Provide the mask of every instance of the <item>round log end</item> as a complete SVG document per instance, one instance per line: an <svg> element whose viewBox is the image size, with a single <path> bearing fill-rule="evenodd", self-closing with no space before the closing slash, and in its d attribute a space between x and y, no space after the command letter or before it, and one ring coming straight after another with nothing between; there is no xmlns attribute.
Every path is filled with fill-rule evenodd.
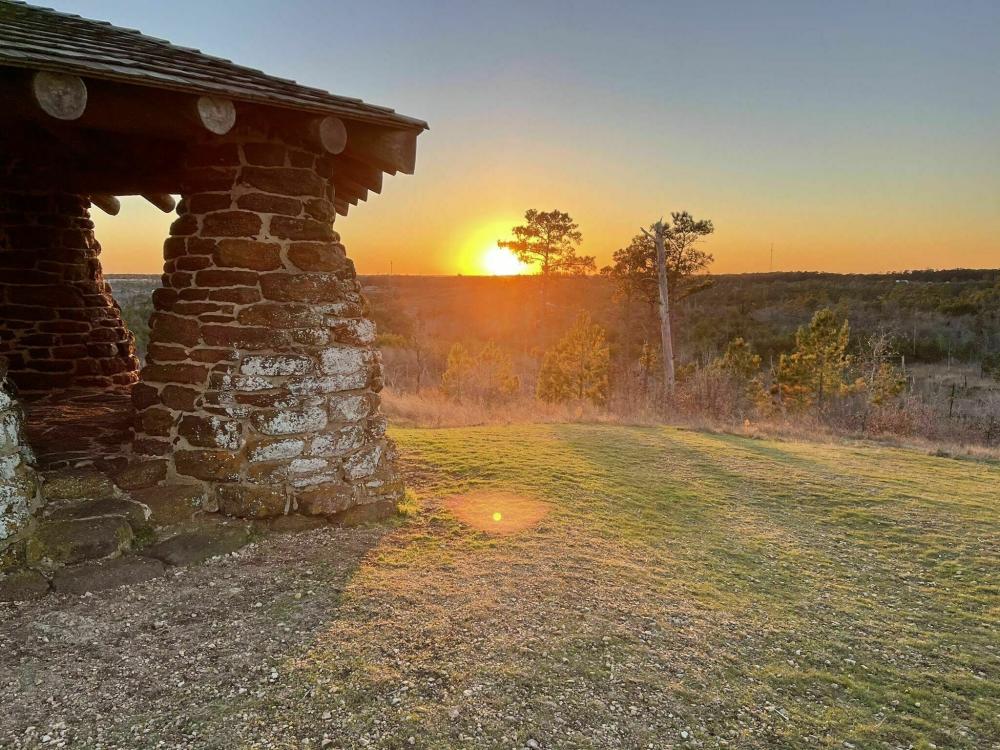
<svg viewBox="0 0 1000 750"><path fill-rule="evenodd" d="M223 135L229 132L235 124L236 118L235 106L231 100L217 97L202 96L197 99L197 111L199 118L206 129L217 135Z"/></svg>
<svg viewBox="0 0 1000 750"><path fill-rule="evenodd" d="M38 106L47 114L55 119L71 121L82 117L87 105L87 86L80 77L74 75L47 71L38 71L32 78L32 91Z"/></svg>
<svg viewBox="0 0 1000 750"><path fill-rule="evenodd" d="M90 201L92 205L98 208L105 213L112 216L116 216L120 211L121 205L119 199L113 195L95 194L90 196Z"/></svg>
<svg viewBox="0 0 1000 750"><path fill-rule="evenodd" d="M331 154L339 154L345 149L347 141L347 130L342 120L336 117L328 116L320 119L317 126L317 133L318 139L324 150Z"/></svg>

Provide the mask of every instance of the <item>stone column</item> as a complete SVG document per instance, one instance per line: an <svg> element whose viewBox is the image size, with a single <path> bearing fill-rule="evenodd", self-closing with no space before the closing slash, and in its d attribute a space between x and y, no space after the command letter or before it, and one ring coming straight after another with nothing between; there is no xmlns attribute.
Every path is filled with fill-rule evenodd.
<svg viewBox="0 0 1000 750"><path fill-rule="evenodd" d="M380 415L381 363L353 266L333 229L331 166L318 155L277 142L245 135L194 150L185 168L199 187L184 195L165 247L163 287L156 291L147 362L132 396L137 412L135 451L166 461L169 481L203 482L209 507L234 516L264 518L292 512L332 516L356 505L392 505L402 489L392 467L392 447L385 437L385 419Z"/></svg>
<svg viewBox="0 0 1000 750"><path fill-rule="evenodd" d="M33 464L33 456L23 437L23 414L21 408L10 392L6 376L7 361L0 357L0 572L5 568L4 564L9 542L27 523L40 504L38 493L38 483Z"/></svg>
<svg viewBox="0 0 1000 750"><path fill-rule="evenodd" d="M99 257L100 247L95 238L88 210L89 202L81 196L55 193L23 193L0 192L0 353L7 358L9 379L15 384L20 395L30 398L70 388L105 389L130 385L138 380L138 361L134 355L134 338L126 327L102 273Z"/></svg>

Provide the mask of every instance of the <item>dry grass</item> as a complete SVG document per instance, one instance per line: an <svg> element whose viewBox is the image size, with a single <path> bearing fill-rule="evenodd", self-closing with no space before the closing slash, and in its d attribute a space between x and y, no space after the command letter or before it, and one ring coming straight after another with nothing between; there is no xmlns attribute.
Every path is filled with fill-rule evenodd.
<svg viewBox="0 0 1000 750"><path fill-rule="evenodd" d="M638 414L632 417L625 417L589 404L548 404L532 397L522 396L495 404L472 401L457 402L446 397L437 390L425 390L420 393L401 392L385 389L382 393L383 410L392 424L401 427L422 427L433 428L548 423L642 424L647 425L656 424L657 418L652 414Z"/></svg>
<svg viewBox="0 0 1000 750"><path fill-rule="evenodd" d="M405 428L441 428L541 424L605 424L643 426L666 425L708 432L758 438L826 443L867 442L914 450L936 456L1000 462L1000 447L944 438L931 439L918 435L874 434L845 430L832 426L809 414L748 420L713 418L699 414L681 413L663 416L648 408L623 413L587 405L565 405L547 404L533 398L521 397L499 404L492 405L475 402L456 403L435 390L401 393L386 389L383 393L383 409L393 425Z"/></svg>

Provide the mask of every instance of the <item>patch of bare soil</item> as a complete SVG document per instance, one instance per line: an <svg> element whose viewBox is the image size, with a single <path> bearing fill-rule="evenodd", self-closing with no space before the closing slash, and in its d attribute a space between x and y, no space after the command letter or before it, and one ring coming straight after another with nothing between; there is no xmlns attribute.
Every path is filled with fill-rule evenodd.
<svg viewBox="0 0 1000 750"><path fill-rule="evenodd" d="M51 595L35 603L0 604L0 747L13 749L45 747L118 748L196 748L253 746L252 737L236 745L229 727L242 724L238 711L248 705L272 705L276 721L285 709L269 700L278 685L288 679L287 660L303 652L338 614L342 592L363 557L388 532L387 528L347 529L325 528L299 534L274 536L201 566L177 569L171 576L135 586L81 596Z"/></svg>
<svg viewBox="0 0 1000 750"><path fill-rule="evenodd" d="M530 500L511 495L481 496L472 504L451 499L448 508L487 510L502 498L505 510L525 508L540 514L524 532L504 537L469 531L432 500L406 526L362 529L327 529L266 539L234 555L146 584L77 598L57 596L0 611L0 748L451 748L672 747L720 719L717 707L691 699L725 678L717 670L728 661L727 624L668 590L649 586L646 565L630 548L554 522ZM749 733L765 742L777 716L745 714L713 729L720 735Z"/></svg>

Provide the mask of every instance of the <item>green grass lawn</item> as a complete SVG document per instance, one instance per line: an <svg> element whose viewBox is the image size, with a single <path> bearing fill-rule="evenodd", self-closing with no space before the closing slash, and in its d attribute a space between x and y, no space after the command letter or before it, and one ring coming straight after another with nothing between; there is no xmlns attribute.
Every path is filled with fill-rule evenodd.
<svg viewBox="0 0 1000 750"><path fill-rule="evenodd" d="M378 686L400 697L386 719L421 747L518 747L532 737L544 747L794 747L979 748L1000 746L1000 467L877 446L765 441L673 429L578 425L395 430L419 508L360 568L345 593L346 621L310 654L304 665L321 686L341 680L359 729L386 707L367 708L366 696ZM503 490L543 500L552 510L540 523L513 536L493 536L461 525L439 500L475 490Z"/></svg>

